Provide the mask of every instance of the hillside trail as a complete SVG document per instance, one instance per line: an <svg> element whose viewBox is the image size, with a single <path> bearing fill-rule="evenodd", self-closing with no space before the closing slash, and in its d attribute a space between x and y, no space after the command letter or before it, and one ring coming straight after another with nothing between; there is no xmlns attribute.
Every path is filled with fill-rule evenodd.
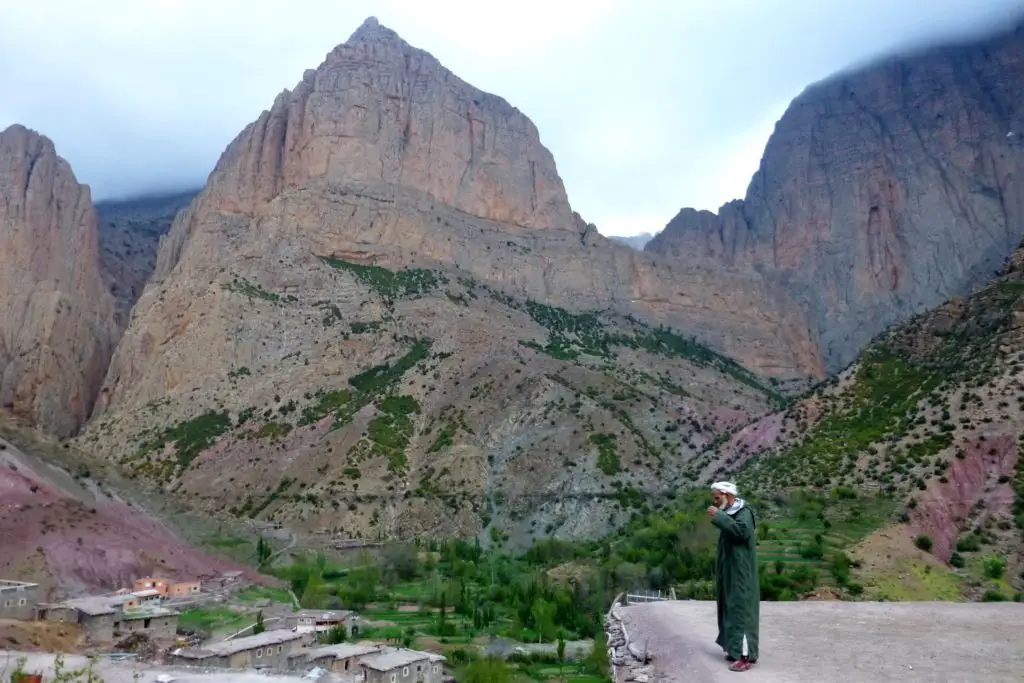
<svg viewBox="0 0 1024 683"><path fill-rule="evenodd" d="M729 670L722 651L714 642L717 634L716 609L713 601L665 601L618 608L631 641L643 650L645 643L654 657L654 673L651 683L714 683L721 681L752 683L852 683L917 682L1024 682L1024 603L918 603L818 602L762 602L760 616L760 661L741 676Z"/></svg>

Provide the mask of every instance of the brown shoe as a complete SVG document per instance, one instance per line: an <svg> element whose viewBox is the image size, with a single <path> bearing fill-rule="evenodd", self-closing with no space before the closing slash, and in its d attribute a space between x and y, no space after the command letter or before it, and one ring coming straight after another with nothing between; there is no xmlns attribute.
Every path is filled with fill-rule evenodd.
<svg viewBox="0 0 1024 683"><path fill-rule="evenodd" d="M747 658L740 658L731 664L728 670L735 672L744 672L750 670L751 664Z"/></svg>

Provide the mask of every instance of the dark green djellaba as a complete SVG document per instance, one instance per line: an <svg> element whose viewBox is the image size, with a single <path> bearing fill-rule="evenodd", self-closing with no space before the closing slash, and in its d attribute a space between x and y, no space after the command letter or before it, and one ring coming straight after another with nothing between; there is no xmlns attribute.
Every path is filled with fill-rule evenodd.
<svg viewBox="0 0 1024 683"><path fill-rule="evenodd" d="M731 515L724 511L712 517L711 521L720 531L715 560L717 610L719 634L715 642L733 659L745 659L752 663L758 660L759 618L760 591L756 553L756 519L749 505L745 505Z"/></svg>

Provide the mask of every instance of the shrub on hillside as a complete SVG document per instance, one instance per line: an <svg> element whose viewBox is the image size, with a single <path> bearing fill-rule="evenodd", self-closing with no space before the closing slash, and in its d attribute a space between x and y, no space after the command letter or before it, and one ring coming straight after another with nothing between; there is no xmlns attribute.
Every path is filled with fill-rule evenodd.
<svg viewBox="0 0 1024 683"><path fill-rule="evenodd" d="M933 541L928 535L922 534L915 537L914 542L916 547L926 552L930 552L933 546Z"/></svg>

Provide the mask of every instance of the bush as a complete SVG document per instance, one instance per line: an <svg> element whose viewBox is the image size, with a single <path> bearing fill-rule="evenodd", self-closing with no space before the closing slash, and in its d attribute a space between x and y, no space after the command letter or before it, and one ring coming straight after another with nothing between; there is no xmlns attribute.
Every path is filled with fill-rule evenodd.
<svg viewBox="0 0 1024 683"><path fill-rule="evenodd" d="M996 589L987 589L982 596L982 602L1002 602L1007 600L1006 596L1000 591Z"/></svg>
<svg viewBox="0 0 1024 683"><path fill-rule="evenodd" d="M981 539L976 533L970 533L957 541L956 547L957 551L964 552L974 552L979 550L981 546Z"/></svg>
<svg viewBox="0 0 1024 683"><path fill-rule="evenodd" d="M954 551L951 555L949 561L949 565L956 568L962 568L965 566L965 562L963 558L959 552Z"/></svg>
<svg viewBox="0 0 1024 683"><path fill-rule="evenodd" d="M933 546L933 541L928 535L922 534L917 536L914 540L915 546L925 552L930 552Z"/></svg>
<svg viewBox="0 0 1024 683"><path fill-rule="evenodd" d="M983 566L984 576L989 579L997 580L1001 578L1005 572L1006 568L1006 560L998 556L993 556L983 559Z"/></svg>

